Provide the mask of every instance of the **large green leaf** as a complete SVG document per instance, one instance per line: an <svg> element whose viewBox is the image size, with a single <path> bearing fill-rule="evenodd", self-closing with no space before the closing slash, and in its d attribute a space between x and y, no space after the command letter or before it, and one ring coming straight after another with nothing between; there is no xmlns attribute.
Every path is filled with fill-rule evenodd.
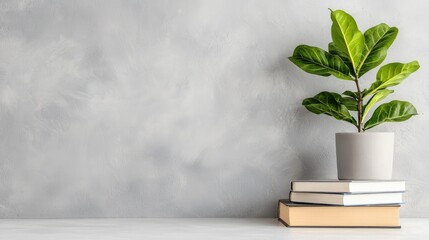
<svg viewBox="0 0 429 240"><path fill-rule="evenodd" d="M345 53L341 52L335 44L336 43L332 42L328 44L328 52L331 54L339 56L349 68L349 69L353 69L353 66L349 59L348 55Z"/></svg>
<svg viewBox="0 0 429 240"><path fill-rule="evenodd" d="M398 29L395 27L390 27L386 24L382 23L369 29L364 33L365 45L363 52L362 58L359 65L358 70L358 75L361 76L370 70L378 66L383 62L387 55L387 51L395 39L398 33Z"/></svg>
<svg viewBox="0 0 429 240"><path fill-rule="evenodd" d="M364 43L364 35L360 32L356 23L352 16L341 10L331 11L332 26L331 31L332 39L334 43L338 50L347 55L353 67L351 70L355 75L361 59L365 44Z"/></svg>
<svg viewBox="0 0 429 240"><path fill-rule="evenodd" d="M391 63L384 66L380 68L378 72L376 77L376 81L372 84L364 96L370 95L380 90L385 89L388 87L394 86L399 84L412 73L418 70L420 66L417 61L414 61L406 64L400 63Z"/></svg>
<svg viewBox="0 0 429 240"><path fill-rule="evenodd" d="M337 56L331 54L319 48L305 45L301 45L296 47L294 51L293 56L289 57L292 62L306 72L322 76L330 76L331 74L341 79L348 80L353 80L350 76L350 70L341 58Z"/></svg>
<svg viewBox="0 0 429 240"><path fill-rule="evenodd" d="M352 97L342 97L341 99L341 103L346 106L348 110L353 111L358 111L358 104L357 100Z"/></svg>
<svg viewBox="0 0 429 240"><path fill-rule="evenodd" d="M382 100L390 94L394 92L393 90L384 89L379 91L371 97L371 98L368 102L364 107L363 115L362 117L362 121L363 121L371 108L378 102Z"/></svg>
<svg viewBox="0 0 429 240"><path fill-rule="evenodd" d="M340 94L328 92L324 91L326 92L322 92L311 98L304 99L302 104L310 111L316 114L325 114L333 117L339 120L343 120L353 124L356 126L356 121L350 114L347 108L341 101L342 98Z"/></svg>
<svg viewBox="0 0 429 240"><path fill-rule="evenodd" d="M413 105L409 102L403 101L394 100L394 101L380 105L374 112L371 118L366 122L364 126L364 130L372 128L382 123L387 122L399 122L407 120L413 116L417 115L417 111Z"/></svg>
<svg viewBox="0 0 429 240"><path fill-rule="evenodd" d="M353 92L348 90L344 92L343 91L343 95L351 97L356 100L358 100L358 94L357 92Z"/></svg>

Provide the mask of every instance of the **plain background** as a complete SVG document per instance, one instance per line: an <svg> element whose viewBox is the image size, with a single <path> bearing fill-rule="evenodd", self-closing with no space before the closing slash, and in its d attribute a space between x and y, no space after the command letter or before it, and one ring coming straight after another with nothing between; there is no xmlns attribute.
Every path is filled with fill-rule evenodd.
<svg viewBox="0 0 429 240"><path fill-rule="evenodd" d="M352 125L309 113L301 105L302 99L314 95L323 90L338 91L355 88L353 82L308 75L286 60L300 43L326 48L330 40L330 20L328 8L345 10L354 16L362 31L382 22L400 28L396 42L392 45L385 63L419 60L422 68L401 85L386 100L398 99L412 102L421 114L404 123L386 124L373 131L392 131L396 133L394 178L408 180L407 204L402 208L402 217L429 217L429 158L428 80L429 48L429 5L427 1L382 0L324 1L303 0L275 1L52 1L0 1L0 218L122 217L275 217L277 199L287 197L290 179L336 178L334 132L355 131ZM372 71L361 80L366 88L372 82L376 71Z"/></svg>

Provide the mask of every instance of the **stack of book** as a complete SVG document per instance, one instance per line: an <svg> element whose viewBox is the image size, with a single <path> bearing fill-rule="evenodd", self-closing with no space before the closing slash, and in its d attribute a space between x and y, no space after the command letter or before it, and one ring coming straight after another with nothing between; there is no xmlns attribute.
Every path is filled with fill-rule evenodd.
<svg viewBox="0 0 429 240"><path fill-rule="evenodd" d="M403 200L402 194L405 190L405 181L337 181L295 181L291 183L291 192L288 200L280 200L278 209L279 216L279 220L287 226L294 227L379 227L400 228L399 215L399 210Z"/></svg>

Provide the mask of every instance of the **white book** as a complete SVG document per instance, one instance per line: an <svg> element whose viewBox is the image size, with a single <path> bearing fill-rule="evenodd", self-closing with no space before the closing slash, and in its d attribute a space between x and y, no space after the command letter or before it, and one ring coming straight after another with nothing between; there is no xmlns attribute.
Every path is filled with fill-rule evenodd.
<svg viewBox="0 0 429 240"><path fill-rule="evenodd" d="M347 194L325 193L318 193L296 192L291 192L290 197L290 201L294 202L303 203L324 204L331 205L352 206L365 205L388 204L399 204L403 203L402 193L380 193L358 194Z"/></svg>
<svg viewBox="0 0 429 240"><path fill-rule="evenodd" d="M341 180L328 180L326 181L292 181L291 186L292 191L297 192L310 192L333 193L365 193L388 192L405 192L405 181L388 180L386 181L377 180L373 181Z"/></svg>

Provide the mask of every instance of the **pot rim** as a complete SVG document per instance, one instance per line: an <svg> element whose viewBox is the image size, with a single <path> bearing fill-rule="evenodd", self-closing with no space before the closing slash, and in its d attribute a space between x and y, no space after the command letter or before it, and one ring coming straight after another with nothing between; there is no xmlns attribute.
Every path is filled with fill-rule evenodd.
<svg viewBox="0 0 429 240"><path fill-rule="evenodd" d="M394 132L339 132L335 133L336 137L338 135L353 135L357 136L364 135L394 135Z"/></svg>

